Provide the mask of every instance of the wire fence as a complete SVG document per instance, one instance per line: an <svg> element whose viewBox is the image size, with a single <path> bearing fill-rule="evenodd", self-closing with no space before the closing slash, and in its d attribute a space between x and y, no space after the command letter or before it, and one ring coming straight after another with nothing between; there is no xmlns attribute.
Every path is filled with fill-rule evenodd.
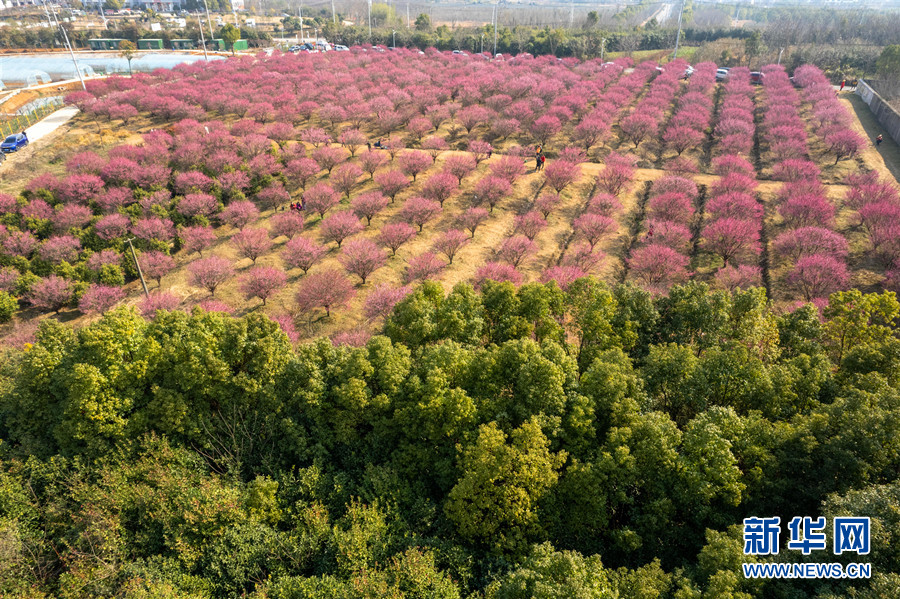
<svg viewBox="0 0 900 599"><path fill-rule="evenodd" d="M47 101L43 102L26 112L14 115L0 122L0 133L4 137L13 133L18 133L59 109L63 106L63 102L62 98L54 98Z"/></svg>

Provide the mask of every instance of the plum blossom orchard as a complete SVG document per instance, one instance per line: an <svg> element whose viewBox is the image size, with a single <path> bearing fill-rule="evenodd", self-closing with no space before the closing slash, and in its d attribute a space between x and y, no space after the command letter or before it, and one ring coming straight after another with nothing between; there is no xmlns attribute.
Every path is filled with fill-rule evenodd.
<svg viewBox="0 0 900 599"><path fill-rule="evenodd" d="M890 289L900 284L900 203L896 186L860 160L865 145L850 114L816 66L799 67L792 81L782 66L766 65L762 87L751 85L749 68L733 68L724 84L715 83L716 64L699 63L690 78L683 77L687 62L578 61L523 57L510 61L467 61L432 51L422 57L403 50L391 53L248 56L154 73L89 81L87 90L66 97L88 119L145 130L140 143L70 153L63 174L37 173L17 195L0 195L0 285L19 305L53 313L73 308L92 316L138 299L135 269L125 240L130 238L154 293L138 306L144 314L198 304L217 310L262 310L297 336L352 331L335 339L359 337L362 323L377 323L423 279L469 284L551 282L568 289L579 277L596 276L610 283L630 281L657 295L693 278L727 289L764 285L773 301L815 301L854 283L854 257L871 253L878 274ZM535 151L540 144L545 160L539 171ZM312 78L318 91L312 99L305 93ZM833 183L845 184L842 198L831 190Z"/></svg>

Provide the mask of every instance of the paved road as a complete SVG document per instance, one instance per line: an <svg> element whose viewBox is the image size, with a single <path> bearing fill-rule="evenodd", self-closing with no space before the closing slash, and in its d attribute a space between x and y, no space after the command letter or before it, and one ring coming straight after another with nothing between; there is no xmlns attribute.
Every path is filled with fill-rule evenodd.
<svg viewBox="0 0 900 599"><path fill-rule="evenodd" d="M68 106L52 113L34 125L26 129L26 133L30 144L51 133L71 119L79 111L75 106Z"/></svg>

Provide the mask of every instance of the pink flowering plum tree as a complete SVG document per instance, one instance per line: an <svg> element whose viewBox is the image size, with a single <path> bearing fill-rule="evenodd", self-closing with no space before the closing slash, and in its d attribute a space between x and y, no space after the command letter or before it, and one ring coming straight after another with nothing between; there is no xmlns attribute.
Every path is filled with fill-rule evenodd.
<svg viewBox="0 0 900 599"><path fill-rule="evenodd" d="M170 311L175 310L181 302L180 298L171 293L156 291L141 300L138 304L138 309L143 317L147 319L153 319L159 310Z"/></svg>
<svg viewBox="0 0 900 599"><path fill-rule="evenodd" d="M283 288L287 282L287 277L284 271L276 267L268 266L255 266L250 269L240 278L239 287L247 300L257 298L262 301L262 305L266 305L267 299L275 294Z"/></svg>
<svg viewBox="0 0 900 599"><path fill-rule="evenodd" d="M357 216L352 211L346 210L338 212L332 214L322 220L319 226L323 241L327 243L334 241L339 249L342 243L345 239L354 235L363 230L362 224Z"/></svg>
<svg viewBox="0 0 900 599"><path fill-rule="evenodd" d="M143 272L147 277L156 281L158 289L161 286L161 279L175 267L175 260L170 256L158 251L149 251L141 254L140 259L141 267Z"/></svg>
<svg viewBox="0 0 900 599"><path fill-rule="evenodd" d="M658 220L666 220L686 225L690 223L694 215L694 208L689 198L683 194L676 192L668 192L651 197L648 203L648 213L650 218Z"/></svg>
<svg viewBox="0 0 900 599"><path fill-rule="evenodd" d="M515 217L515 230L532 241L547 225L546 220L539 211L533 210L523 215L519 215Z"/></svg>
<svg viewBox="0 0 900 599"><path fill-rule="evenodd" d="M374 320L380 318L384 319L388 317L396 305L408 295L412 290L410 286L395 287L388 284L380 284L373 289L366 298L363 310L367 318Z"/></svg>
<svg viewBox="0 0 900 599"><path fill-rule="evenodd" d="M640 111L635 111L620 121L620 128L625 139L630 140L633 144L636 149L643 140L656 136L658 131L658 122L655 116L646 112Z"/></svg>
<svg viewBox="0 0 900 599"><path fill-rule="evenodd" d="M702 234L704 241L704 247L709 251L721 257L725 265L732 264L737 261L752 260L761 253L760 236L760 226L758 222L740 219L728 218L722 218L711 223L704 228Z"/></svg>
<svg viewBox="0 0 900 599"><path fill-rule="evenodd" d="M363 171L369 174L370 179L374 179L374 173L380 168L387 164L389 160L387 155L380 151L374 150L368 150L360 154L358 162Z"/></svg>
<svg viewBox="0 0 900 599"><path fill-rule="evenodd" d="M388 255L376 243L368 239L349 240L340 254L339 261L349 273L356 275L360 278L363 285L371 274L386 263Z"/></svg>
<svg viewBox="0 0 900 599"><path fill-rule="evenodd" d="M456 191L459 185L456 177L449 173L443 172L434 175L424 182L421 193L423 197L430 200L437 201L443 208L443 203Z"/></svg>
<svg viewBox="0 0 900 599"><path fill-rule="evenodd" d="M848 243L845 237L828 229L817 227L802 227L786 231L777 236L773 242L774 254L778 256L783 256L795 261L803 257L816 254L829 256L837 260L842 261L846 259L849 251Z"/></svg>
<svg viewBox="0 0 900 599"><path fill-rule="evenodd" d="M320 182L307 189L303 194L303 205L306 210L318 213L323 219L327 211L340 203L340 196L332 187L325 183Z"/></svg>
<svg viewBox="0 0 900 599"><path fill-rule="evenodd" d="M191 262L188 266L189 280L192 285L206 289L214 296L216 289L233 275L234 270L230 261L224 258L217 256L211 256Z"/></svg>
<svg viewBox="0 0 900 599"><path fill-rule="evenodd" d="M321 261L321 260L328 251L326 247L307 237L298 236L286 243L281 253L281 257L287 268L299 268L305 274L315 265Z"/></svg>
<svg viewBox="0 0 900 599"><path fill-rule="evenodd" d="M811 301L818 298L827 298L831 293L846 288L850 279L850 275L845 263L830 256L815 254L800 258L785 278L785 283L806 301Z"/></svg>
<svg viewBox="0 0 900 599"><path fill-rule="evenodd" d="M475 161L476 166L489 157L493 150L491 144L482 140L471 140L468 145L468 149Z"/></svg>
<svg viewBox="0 0 900 599"><path fill-rule="evenodd" d="M547 283L551 281L555 282L560 289L567 291L570 285L575 281L588 275L587 273L577 266L569 265L562 265L558 266L553 266L545 270L540 277L541 283Z"/></svg>
<svg viewBox="0 0 900 599"><path fill-rule="evenodd" d="M472 238L474 238L476 229L489 217L488 212L484 208L478 207L470 207L463 212L458 218L459 225L470 232Z"/></svg>
<svg viewBox="0 0 900 599"><path fill-rule="evenodd" d="M497 204L512 192L512 187L508 181L502 178L493 175L489 175L479 180L475 186L474 193L477 203L485 202L489 205L491 213Z"/></svg>
<svg viewBox="0 0 900 599"><path fill-rule="evenodd" d="M218 200L213 196L205 193L188 193L178 204L177 209L178 213L188 218L200 216L207 218L217 213L219 208Z"/></svg>
<svg viewBox="0 0 900 599"><path fill-rule="evenodd" d="M367 143L367 138L362 132L357 129L344 129L337 138L343 147L347 149L351 157L354 157L359 148Z"/></svg>
<svg viewBox="0 0 900 599"><path fill-rule="evenodd" d="M447 265L447 263L429 251L409 259L407 263L407 268L405 272L406 281L411 282L429 279L439 274Z"/></svg>
<svg viewBox="0 0 900 599"><path fill-rule="evenodd" d="M50 311L57 313L72 302L74 295L74 287L70 281L55 274L50 274L49 276L41 279L33 284L27 296L28 301L35 307L41 309Z"/></svg>
<svg viewBox="0 0 900 599"><path fill-rule="evenodd" d="M761 267L749 265L739 265L737 266L729 266L719 269L716 273L714 279L715 286L721 289L725 289L732 292L738 289L746 289L762 286Z"/></svg>
<svg viewBox="0 0 900 599"><path fill-rule="evenodd" d="M96 315L105 313L116 304L125 298L125 292L121 287L93 284L82 294L78 304L79 310L84 313L90 315Z"/></svg>
<svg viewBox="0 0 900 599"><path fill-rule="evenodd" d="M479 289L483 286L486 281L505 282L509 282L517 286L521 284L524 278L523 276L512 264L504 262L488 262L479 268L476 272L474 278L475 287Z"/></svg>
<svg viewBox="0 0 900 599"><path fill-rule="evenodd" d="M250 228L239 231L230 239L240 257L250 259L254 265L257 259L262 255L270 251L272 244L271 239L267 230L263 228Z"/></svg>
<svg viewBox="0 0 900 599"><path fill-rule="evenodd" d="M304 219L301 212L292 210L290 211L285 211L274 214L271 218L271 226L268 234L274 239L283 236L289 240L301 233L304 227Z"/></svg>
<svg viewBox="0 0 900 599"><path fill-rule="evenodd" d="M433 245L433 249L447 257L449 264L452 264L455 256L459 250L469 242L469 236L465 233L457 229L451 229L440 235L435 241Z"/></svg>
<svg viewBox="0 0 900 599"><path fill-rule="evenodd" d="M526 258L537 253L538 249L538 245L533 241L524 235L519 234L505 239L498 250L498 255L502 260L511 264L517 268Z"/></svg>
<svg viewBox="0 0 900 599"><path fill-rule="evenodd" d="M545 219L556 209L561 201L559 194L552 192L545 192L535 201L535 208L543 215Z"/></svg>
<svg viewBox="0 0 900 599"><path fill-rule="evenodd" d="M81 243L79 239L70 235L54 236L47 239L38 247L38 256L43 260L55 264L59 264L64 261L71 264L76 261L81 251Z"/></svg>
<svg viewBox="0 0 900 599"><path fill-rule="evenodd" d="M685 151L697 147L704 139L704 134L688 126L671 126L663 133L663 140L667 148L674 150L679 157Z"/></svg>
<svg viewBox="0 0 900 599"><path fill-rule="evenodd" d="M502 178L509 182L510 184L514 184L525 172L525 164L521 158L513 156L503 156L490 165L490 171L492 175Z"/></svg>
<svg viewBox="0 0 900 599"><path fill-rule="evenodd" d="M366 218L366 226L372 225L370 220L390 204L388 198L378 191L371 191L359 195L354 198L351 203L351 209L356 216L361 219Z"/></svg>
<svg viewBox="0 0 900 599"><path fill-rule="evenodd" d="M196 252L202 257L202 251L212 245L216 239L216 235L212 227L208 226L191 226L181 228L178 235L184 250L189 254Z"/></svg>
<svg viewBox="0 0 900 599"><path fill-rule="evenodd" d="M343 194L349 199L351 191L355 188L360 178L363 174L362 168L353 163L346 163L337 167L332 174L329 180L336 191Z"/></svg>
<svg viewBox="0 0 900 599"><path fill-rule="evenodd" d="M341 148L330 146L322 146L313 150L311 157L317 163L321 169L326 171L330 174L333 168L347 159L347 151Z"/></svg>
<svg viewBox="0 0 900 599"><path fill-rule="evenodd" d="M639 248L633 251L628 261L630 271L634 277L644 288L653 293L666 293L672 285L685 282L689 276L687 268L690 261L688 257L666 246L655 244L651 244Z"/></svg>
<svg viewBox="0 0 900 599"><path fill-rule="evenodd" d="M592 250L603 238L613 232L617 229L617 222L612 218L592 213L586 213L573 220L573 228L578 236L585 240L590 246Z"/></svg>
<svg viewBox="0 0 900 599"><path fill-rule="evenodd" d="M424 225L431 221L440 214L442 210L439 202L421 197L413 196L405 201L400 211L399 216L402 220L418 227L418 231L422 231Z"/></svg>
<svg viewBox="0 0 900 599"><path fill-rule="evenodd" d="M404 222L386 224L380 229L378 238L379 242L390 249L392 253L391 256L396 255L397 250L406 243L416 236L416 228L409 224Z"/></svg>
<svg viewBox="0 0 900 599"><path fill-rule="evenodd" d="M553 189L559 194L567 187L577 181L581 175L581 168L578 164L562 160L556 160L546 165L543 171L545 181L547 185Z"/></svg>
<svg viewBox="0 0 900 599"><path fill-rule="evenodd" d="M420 173L426 170L432 163L430 156L426 153L418 150L415 150L406 152L399 157L398 162L403 173L412 177L414 182Z"/></svg>
<svg viewBox="0 0 900 599"><path fill-rule="evenodd" d="M218 214L218 218L221 223L230 225L241 230L249 224L254 222L258 219L260 214L259 210L254 203L247 200L243 200L230 203L223 211Z"/></svg>
<svg viewBox="0 0 900 599"><path fill-rule="evenodd" d="M437 161L437 159L441 154L449 149L449 145L445 139L439 136L432 136L424 139L421 143L422 149L427 151L431 157L433 163Z"/></svg>
<svg viewBox="0 0 900 599"><path fill-rule="evenodd" d="M285 189L281 181L276 181L256 193L255 197L256 203L264 209L275 209L281 206L287 205L291 199L289 192Z"/></svg>
<svg viewBox="0 0 900 599"><path fill-rule="evenodd" d="M299 311L307 314L317 308L324 308L326 312L326 317L330 317L332 309L338 309L347 304L355 296L355 290L352 281L341 272L337 270L330 270L310 274L301 281L296 293L295 298Z"/></svg>
<svg viewBox="0 0 900 599"><path fill-rule="evenodd" d="M285 165L284 174L288 181L301 189L305 189L308 182L317 176L321 169L317 163L310 158L302 157L295 160L291 160Z"/></svg>
<svg viewBox="0 0 900 599"><path fill-rule="evenodd" d="M529 128L531 134L538 143L545 146L562 128L562 124L559 118L549 114L545 114L532 122Z"/></svg>
<svg viewBox="0 0 900 599"><path fill-rule="evenodd" d="M444 169L457 178L457 181L461 184L463 179L476 170L477 164L475 158L470 154L458 154L448 157L444 162Z"/></svg>
<svg viewBox="0 0 900 599"><path fill-rule="evenodd" d="M374 178L375 183L383 194L391 199L392 204L396 198L397 194L408 187L410 182L407 178L401 171L392 169L377 174Z"/></svg>

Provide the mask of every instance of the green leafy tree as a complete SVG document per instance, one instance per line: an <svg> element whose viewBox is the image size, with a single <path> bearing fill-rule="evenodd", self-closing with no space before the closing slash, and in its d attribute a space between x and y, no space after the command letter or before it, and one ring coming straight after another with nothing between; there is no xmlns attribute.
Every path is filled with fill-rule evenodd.
<svg viewBox="0 0 900 599"><path fill-rule="evenodd" d="M420 13L416 18L414 26L417 31L422 32L426 32L431 30L432 26L431 20L430 16L424 13Z"/></svg>
<svg viewBox="0 0 900 599"><path fill-rule="evenodd" d="M884 47L877 61L876 68L879 76L896 80L900 71L900 44L893 44Z"/></svg>
<svg viewBox="0 0 900 599"><path fill-rule="evenodd" d="M618 596L609 579L609 575L603 565L599 556L595 555L586 558L574 551L555 551L549 542L533 547L531 555L502 579L491 585L486 592L487 599L612 599Z"/></svg>
<svg viewBox="0 0 900 599"><path fill-rule="evenodd" d="M0 291L0 323L5 323L10 321L13 315L18 309L18 301L10 294L4 291Z"/></svg>
<svg viewBox="0 0 900 599"><path fill-rule="evenodd" d="M120 56L127 60L129 68L129 74L133 76L131 63L137 52L137 48L133 41L128 40L124 40L119 43L119 48Z"/></svg>
<svg viewBox="0 0 900 599"><path fill-rule="evenodd" d="M530 541L540 530L538 503L556 483L559 469L565 460L566 452L550 453L549 443L537 423L530 422L513 431L510 439L493 423L481 426L476 440L461 451L460 470L464 473L448 495L445 512L463 538L501 553L521 553Z"/></svg>
<svg viewBox="0 0 900 599"><path fill-rule="evenodd" d="M839 364L845 353L851 348L865 343L882 342L892 336L900 310L900 306L894 293L886 291L880 294L864 294L857 289L834 293L829 299L829 303L823 313L825 319L824 334L832 359Z"/></svg>
<svg viewBox="0 0 900 599"><path fill-rule="evenodd" d="M748 62L748 66L750 66L752 59L759 55L762 51L763 47L762 42L762 35L760 31L754 30L744 41L745 54L747 55Z"/></svg>
<svg viewBox="0 0 900 599"><path fill-rule="evenodd" d="M235 54L234 47L235 43L241 38L241 31L232 24L225 24L219 32L219 36L225 44L227 49L230 49L233 55Z"/></svg>

